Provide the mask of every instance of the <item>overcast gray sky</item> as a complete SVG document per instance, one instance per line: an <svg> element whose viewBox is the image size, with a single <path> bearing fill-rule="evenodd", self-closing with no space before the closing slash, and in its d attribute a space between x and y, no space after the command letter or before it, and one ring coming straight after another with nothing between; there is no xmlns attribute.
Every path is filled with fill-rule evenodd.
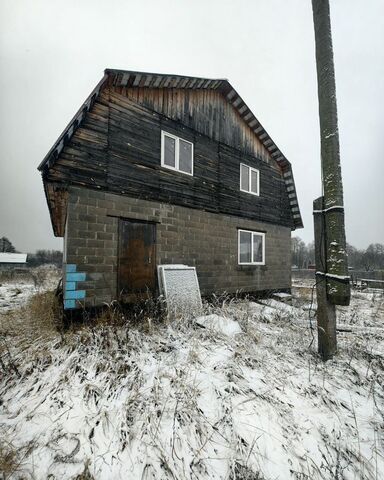
<svg viewBox="0 0 384 480"><path fill-rule="evenodd" d="M312 200L321 194L319 128L311 0L164 0L158 1L106 0L0 0L0 236L8 236L19 251L33 251L38 248L62 248L62 239L54 239L40 176L36 168L73 115L102 76L105 67L216 78L228 78L292 164L305 228L294 233L307 242L313 240ZM336 74L342 166L346 214L347 241L361 249L374 242L384 243L384 134L384 0L331 0L331 8Z"/></svg>

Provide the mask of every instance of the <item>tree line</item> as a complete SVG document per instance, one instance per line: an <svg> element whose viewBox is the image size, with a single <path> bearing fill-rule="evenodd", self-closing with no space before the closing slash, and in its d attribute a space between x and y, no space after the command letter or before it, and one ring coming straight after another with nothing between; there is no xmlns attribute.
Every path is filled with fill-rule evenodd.
<svg viewBox="0 0 384 480"><path fill-rule="evenodd" d="M58 266L56 267L61 267L63 258L63 252L59 250L46 250L42 249L37 251L34 253L28 253L27 258L27 265L32 267L47 264L52 264Z"/></svg>
<svg viewBox="0 0 384 480"><path fill-rule="evenodd" d="M384 270L384 245L379 243L370 244L366 249L359 249L347 243L346 247L348 258L348 264L352 269L369 271L374 270ZM293 237L291 243L292 265L300 269L307 269L314 265L314 242L306 243L298 237Z"/></svg>

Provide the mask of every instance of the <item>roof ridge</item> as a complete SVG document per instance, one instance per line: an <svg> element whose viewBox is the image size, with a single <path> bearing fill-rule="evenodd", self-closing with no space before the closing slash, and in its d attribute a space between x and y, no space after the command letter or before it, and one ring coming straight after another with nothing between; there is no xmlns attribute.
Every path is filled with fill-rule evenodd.
<svg viewBox="0 0 384 480"><path fill-rule="evenodd" d="M202 77L198 77L194 75L184 75L169 73L151 72L147 72L131 70L120 69L110 68L105 68L104 71L105 74L116 73L128 74L137 75L137 74L142 75L163 76L181 78L192 78L200 80L222 81L229 82L228 78L214 78Z"/></svg>

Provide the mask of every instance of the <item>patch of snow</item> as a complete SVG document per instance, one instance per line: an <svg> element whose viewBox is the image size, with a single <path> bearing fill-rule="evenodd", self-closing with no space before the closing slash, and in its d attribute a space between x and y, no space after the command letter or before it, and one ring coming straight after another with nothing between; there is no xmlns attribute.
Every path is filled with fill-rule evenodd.
<svg viewBox="0 0 384 480"><path fill-rule="evenodd" d="M214 314L210 314L212 315L201 316L195 319L195 323L203 327L211 329L217 332L228 336L232 336L242 332L242 330L238 322L226 317L221 316Z"/></svg>
<svg viewBox="0 0 384 480"><path fill-rule="evenodd" d="M254 302L249 302L249 306L250 310L253 315L253 319L260 321L260 320L273 321L276 317L277 313L276 309L273 308L267 305L264 305L260 303Z"/></svg>
<svg viewBox="0 0 384 480"><path fill-rule="evenodd" d="M5 312L7 311L23 305L33 294L37 293L37 288L33 284L21 282L11 283L0 283L0 312Z"/></svg>
<svg viewBox="0 0 384 480"><path fill-rule="evenodd" d="M334 274L321 272L320 271L316 271L316 275L325 276L329 278L333 278L343 280L350 280L350 275L345 276L341 275Z"/></svg>
<svg viewBox="0 0 384 480"><path fill-rule="evenodd" d="M281 292L277 292L273 294L275 298L276 297L284 299L288 298L292 298L292 295L287 293Z"/></svg>
<svg viewBox="0 0 384 480"><path fill-rule="evenodd" d="M265 300L261 299L260 302L264 305L266 305L275 309L280 314L289 314L295 316L296 316L299 312L297 308L286 303L273 299L267 299Z"/></svg>
<svg viewBox="0 0 384 480"><path fill-rule="evenodd" d="M325 137L323 138L327 139L336 135L338 133L336 132L332 132L332 133L325 135Z"/></svg>

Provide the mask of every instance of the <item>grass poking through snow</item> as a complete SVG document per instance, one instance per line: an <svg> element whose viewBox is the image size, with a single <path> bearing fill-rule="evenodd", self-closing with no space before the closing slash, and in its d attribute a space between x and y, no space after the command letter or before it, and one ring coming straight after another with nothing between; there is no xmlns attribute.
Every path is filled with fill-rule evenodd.
<svg viewBox="0 0 384 480"><path fill-rule="evenodd" d="M384 471L384 384L383 333L344 333L339 335L340 351L335 359L324 364L317 355L308 326L308 311L303 308L305 301L289 307L271 302L267 305L244 301L219 302L205 307L208 315L218 315L198 324L191 319L163 322L147 316L142 323L122 321L117 311L108 312L97 322L60 334L55 331L55 306L48 294L32 301L30 306L1 318L1 331L16 369L3 367L0 389L1 398L0 435L12 447L8 461L13 478L108 479L206 479L251 480L289 479L381 479ZM356 298L355 324L367 322L368 318L356 319L360 311L369 316L381 311L377 303L372 308L370 299ZM237 333L225 324L226 318L238 323L242 331Z"/></svg>

